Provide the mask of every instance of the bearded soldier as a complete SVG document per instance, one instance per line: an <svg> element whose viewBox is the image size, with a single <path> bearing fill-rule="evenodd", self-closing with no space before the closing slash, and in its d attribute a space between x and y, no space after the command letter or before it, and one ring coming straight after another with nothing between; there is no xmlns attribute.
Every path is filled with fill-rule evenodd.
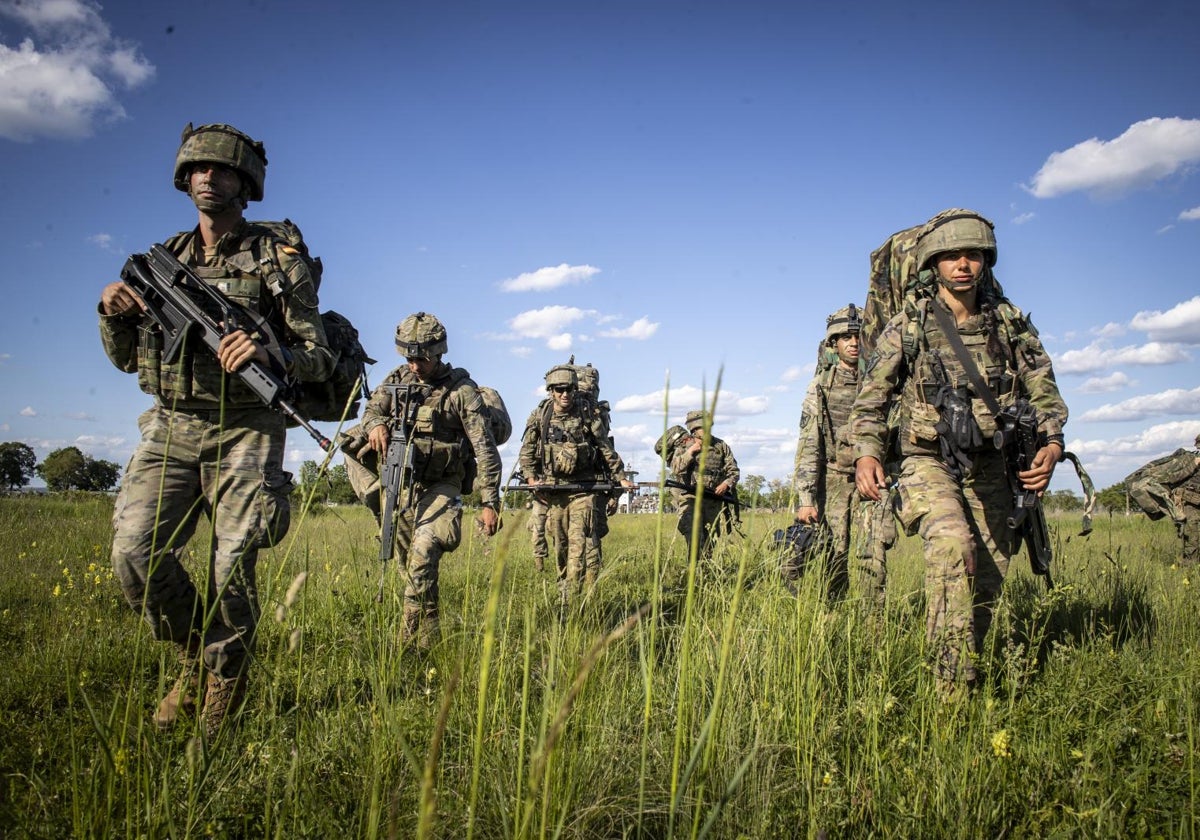
<svg viewBox="0 0 1200 840"><path fill-rule="evenodd" d="M733 514L730 503L714 497L726 496L736 498L736 485L740 477L738 464L727 442L711 435L712 415L706 411L695 410L687 413L684 424L689 435L675 444L671 461L671 470L677 481L691 489L682 491L680 502L681 513L676 529L682 534L691 554L695 517L697 510L696 496L700 496L699 511L700 519L697 556L704 556L711 551L711 540L733 529ZM709 437L709 444L701 466L701 453L706 433Z"/></svg>
<svg viewBox="0 0 1200 840"><path fill-rule="evenodd" d="M288 530L291 475L283 470L285 416L266 407L242 380L229 376L253 360L265 364L273 361L263 343L238 329L223 337L215 356L192 335L177 354L165 354L163 331L145 311L145 303L122 281L104 287L99 304L101 338L107 356L122 372L137 372L140 387L156 401L139 419L142 438L128 466L114 509L112 563L127 602L144 616L156 638L176 644L182 665L181 674L155 711L154 722L162 728L172 727L180 716L200 712L205 733L213 738L243 704L258 615L256 565L258 550L280 541ZM165 246L201 278L272 325L283 346L281 363L295 380L324 381L334 361L318 312L317 292L309 267L295 248L277 237L275 223L250 223L242 216L248 202L262 200L267 160L263 144L224 123L185 127L174 167L174 187L188 194L198 211L198 226L169 239ZM198 592L179 558L194 531L202 510L213 524L206 593Z"/></svg>
<svg viewBox="0 0 1200 840"><path fill-rule="evenodd" d="M846 423L858 389L859 335L862 325L861 310L852 303L829 316L819 369L808 389L803 404L793 478L797 498L796 521L809 524L823 521L831 537L826 566L828 594L831 599L844 597L849 585L848 563L852 512L856 498L854 482L853 456L848 447ZM803 570L792 565L783 569L784 580L795 581Z"/></svg>
<svg viewBox="0 0 1200 840"><path fill-rule="evenodd" d="M474 471L483 506L479 520L485 535L497 532L501 462L484 401L468 372L442 361L448 347L447 332L437 317L420 311L404 319L395 330L396 351L405 358L406 364L393 370L373 392L365 408L361 428L373 457L362 453L358 462L368 469L375 470L380 456L386 453L396 422L412 421L412 428L404 430L413 448L411 482L397 506L396 545L406 571L401 642L408 649L414 642L421 651L428 651L439 636L439 565L442 554L456 550L461 540L462 496L468 475ZM372 483L355 488L378 518L378 475ZM408 395L411 418L396 418L396 408L402 392Z"/></svg>
<svg viewBox="0 0 1200 840"><path fill-rule="evenodd" d="M996 422L987 400L1007 407L1024 398L1036 408L1040 445L1029 468L1015 475L1026 490L1043 492L1064 450L1062 431L1068 412L1056 385L1051 362L1028 319L998 294L990 271L998 258L992 223L968 209L938 214L917 242L917 267L934 272L937 294L919 301L889 320L866 367L849 422L859 494L877 502L886 479L883 467L887 408L893 399L899 399L899 474L897 517L909 534L920 533L924 544L928 642L939 687L946 696L956 696L976 685L975 654L979 653L1016 544L1015 532L1005 524L1015 504L1003 454L992 443ZM990 392L981 395L971 376Z"/></svg>
<svg viewBox="0 0 1200 840"><path fill-rule="evenodd" d="M547 532L554 544L561 603L565 607L573 595L594 584L599 572L599 534L604 529L596 513L609 487L597 491L591 485L618 483L627 489L634 486L624 475L624 464L610 441L608 424L596 400L579 391L577 373L572 365L558 365L544 376L551 402L541 411L533 411L527 423L519 456L520 468L528 483L543 488L534 491L547 505Z"/></svg>
<svg viewBox="0 0 1200 840"><path fill-rule="evenodd" d="M1131 497L1150 518L1156 520L1169 515L1176 526L1182 544L1181 553L1183 564L1194 565L1200 563L1200 435L1196 436L1193 451L1181 448L1170 455L1147 464L1125 479Z"/></svg>

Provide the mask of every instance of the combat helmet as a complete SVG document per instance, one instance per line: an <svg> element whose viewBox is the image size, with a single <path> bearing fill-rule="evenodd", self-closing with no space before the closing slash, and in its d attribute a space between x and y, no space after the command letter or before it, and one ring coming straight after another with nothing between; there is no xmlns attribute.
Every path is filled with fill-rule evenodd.
<svg viewBox="0 0 1200 840"><path fill-rule="evenodd" d="M835 312L827 317L827 325L825 337L827 343L831 343L839 337L848 333L856 335L860 333L863 325L862 312L855 304L851 303Z"/></svg>
<svg viewBox="0 0 1200 840"><path fill-rule="evenodd" d="M569 365L557 365L549 370L545 376L545 382L547 390L557 387L561 387L565 386L574 389L578 387L578 378L574 367Z"/></svg>
<svg viewBox="0 0 1200 840"><path fill-rule="evenodd" d="M174 171L174 185L179 191L189 192L188 178L192 164L206 162L223 164L238 172L243 181L245 196L249 201L262 201L264 193L265 171L267 160L263 143L255 140L232 126L225 124L207 124L195 127L189 122L182 132L180 147L177 152Z"/></svg>
<svg viewBox="0 0 1200 840"><path fill-rule="evenodd" d="M707 422L711 426L711 415L702 410L693 410L688 412L685 418L685 424L688 431L694 433L701 431Z"/></svg>
<svg viewBox="0 0 1200 840"><path fill-rule="evenodd" d="M688 436L688 431L682 426L676 425L669 428L656 442L654 446L654 450L657 455L669 459L673 456L674 449L682 439Z"/></svg>
<svg viewBox="0 0 1200 840"><path fill-rule="evenodd" d="M407 358L428 359L443 355L447 352L447 335L444 325L434 316L421 311L407 317L396 327L395 342L399 352Z"/></svg>
<svg viewBox="0 0 1200 840"><path fill-rule="evenodd" d="M994 267L997 261L998 253L994 232L994 223L970 209L954 208L940 213L929 221L917 244L916 251L916 263L919 270L928 267L928 263L937 255L949 251L972 250L977 249L986 254L988 268Z"/></svg>

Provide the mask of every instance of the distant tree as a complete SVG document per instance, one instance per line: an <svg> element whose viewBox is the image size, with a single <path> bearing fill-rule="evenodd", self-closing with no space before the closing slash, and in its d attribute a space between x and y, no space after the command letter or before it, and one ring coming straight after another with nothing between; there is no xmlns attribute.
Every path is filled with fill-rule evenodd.
<svg viewBox="0 0 1200 840"><path fill-rule="evenodd" d="M113 462L101 459L93 459L85 455L84 478L84 485L79 489L102 492L111 490L116 487L119 481L120 473L120 466Z"/></svg>
<svg viewBox="0 0 1200 840"><path fill-rule="evenodd" d="M86 459L82 452L77 447L72 446L53 450L36 469L38 473L51 491L62 491L80 488L85 480Z"/></svg>
<svg viewBox="0 0 1200 840"><path fill-rule="evenodd" d="M765 477L761 475L752 474L745 477L740 483L740 489L744 491L749 497L749 503L751 507L757 506L758 500L763 487L766 481Z"/></svg>
<svg viewBox="0 0 1200 840"><path fill-rule="evenodd" d="M1075 494L1072 490L1066 489L1052 491L1046 494L1044 498L1045 505L1049 510L1064 511L1070 511L1081 510L1084 505L1083 499Z"/></svg>
<svg viewBox="0 0 1200 840"><path fill-rule="evenodd" d="M1123 481L1101 490L1097 495L1097 503L1110 512L1116 512L1127 513L1129 509L1126 485Z"/></svg>
<svg viewBox="0 0 1200 840"><path fill-rule="evenodd" d="M11 491L27 485L36 473L36 455L32 448L21 442L5 442L0 445L0 484L7 486Z"/></svg>
<svg viewBox="0 0 1200 840"><path fill-rule="evenodd" d="M58 449L50 453L36 469L50 490L58 492L73 489L92 491L104 491L112 489L117 483L120 469L118 465L110 461L94 459L80 451L77 447L72 446Z"/></svg>
<svg viewBox="0 0 1200 840"><path fill-rule="evenodd" d="M356 502L357 498L349 481L347 469L344 464L335 465L322 474L319 464L313 460L305 460L300 466L300 495L305 498L312 490L315 499L328 503L347 504Z"/></svg>

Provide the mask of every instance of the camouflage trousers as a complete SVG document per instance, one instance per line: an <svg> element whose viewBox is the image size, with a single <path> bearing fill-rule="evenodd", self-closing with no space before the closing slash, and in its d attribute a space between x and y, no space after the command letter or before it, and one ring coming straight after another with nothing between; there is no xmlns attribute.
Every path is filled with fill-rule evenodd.
<svg viewBox="0 0 1200 840"><path fill-rule="evenodd" d="M1183 520L1177 523L1177 528L1182 544L1182 563L1194 565L1200 564L1200 507L1186 503L1182 506Z"/></svg>
<svg viewBox="0 0 1200 840"><path fill-rule="evenodd" d="M546 503L535 496L531 504L530 513L528 524L531 534L532 551L536 566L540 571L544 566L544 562L549 556L549 549L546 534L548 507Z"/></svg>
<svg viewBox="0 0 1200 840"><path fill-rule="evenodd" d="M291 475L282 469L285 437L284 419L281 414L258 407L220 411L173 411L156 405L138 417L142 438L127 467L113 513L112 567L128 604L145 618L155 638L186 646L194 637L202 640L205 666L223 680L239 676L251 652L258 616L256 568L258 549L274 545L286 535L290 522ZM203 513L212 523L201 595L180 559Z"/></svg>
<svg viewBox="0 0 1200 840"><path fill-rule="evenodd" d="M701 522L696 550L698 557L705 557L712 553L713 540L731 531L733 526L733 513L730 506L721 501L701 497L699 510ZM697 505L695 496L684 494L680 500L680 517L677 524L677 530L685 538L689 559L692 551L692 542Z"/></svg>
<svg viewBox="0 0 1200 840"><path fill-rule="evenodd" d="M825 576L828 595L831 600L844 597L849 589L849 553L851 525L857 495L853 474L841 473L827 466L818 489L817 498L819 511L827 533ZM783 572L785 579L793 580L799 577L799 571L785 568Z"/></svg>
<svg viewBox="0 0 1200 840"><path fill-rule="evenodd" d="M883 611L886 603L887 553L895 543L898 536L895 515L896 492L890 489L880 502L866 500L859 506L860 526L856 543L857 569L856 578L860 597L866 609L878 613Z"/></svg>
<svg viewBox="0 0 1200 840"><path fill-rule="evenodd" d="M1012 533L1005 523L1013 504L1002 455L990 450L977 453L972 469L960 485L938 458L923 455L909 456L904 461L898 484L899 499L897 513L908 534L920 533L924 544L927 615L927 643L932 654L935 674L944 687L959 683L973 684L976 680L975 658L990 627L994 605L999 596L1014 548Z"/></svg>
<svg viewBox="0 0 1200 840"><path fill-rule="evenodd" d="M396 538L396 556L403 559L407 580L404 596L405 616L405 639L416 629L408 625L418 621L427 625L425 636L435 636L438 624L439 568L442 554L456 550L461 541L462 506L458 486L447 483L438 483L428 486L417 485L412 488L412 505L397 517Z"/></svg>
<svg viewBox="0 0 1200 840"><path fill-rule="evenodd" d="M600 556L596 525L596 510L598 495L593 493L552 492L544 495L548 506L547 521L547 532L554 545L554 551L558 574L557 578L562 602L566 604L572 596L580 593L585 585L590 587L598 577Z"/></svg>

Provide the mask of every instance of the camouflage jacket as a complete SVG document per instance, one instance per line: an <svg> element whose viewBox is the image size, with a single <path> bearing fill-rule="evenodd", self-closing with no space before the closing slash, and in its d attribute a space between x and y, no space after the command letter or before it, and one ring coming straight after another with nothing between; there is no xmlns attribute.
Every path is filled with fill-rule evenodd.
<svg viewBox="0 0 1200 840"><path fill-rule="evenodd" d="M412 431L415 481L419 484L448 483L461 490L468 471L468 447L474 458L477 475L474 482L484 504L498 504L502 465L483 400L468 372L442 362L427 383L423 383L405 366L395 368L374 391L364 409L361 425L364 435L381 425L390 424L394 409L392 392L384 386L401 384L426 385Z"/></svg>
<svg viewBox="0 0 1200 840"><path fill-rule="evenodd" d="M1200 452L1182 448L1169 455L1155 460L1143 466L1125 478L1124 482L1133 501L1154 520L1168 514L1175 523L1187 520L1187 507L1200 508Z"/></svg>
<svg viewBox="0 0 1200 840"><path fill-rule="evenodd" d="M568 412L558 413L546 399L529 415L518 458L521 470L527 480L550 480L561 483L572 483L607 479L618 480L624 475L624 464L613 444L606 419L596 402L579 394Z"/></svg>
<svg viewBox="0 0 1200 840"><path fill-rule="evenodd" d="M847 474L853 472L853 462L849 460L847 423L858 389L858 368L834 364L826 371L819 373L812 381L804 398L793 475L793 485L797 494L799 507L816 506L819 485L828 469Z"/></svg>
<svg viewBox="0 0 1200 840"><path fill-rule="evenodd" d="M897 314L886 325L867 364L849 422L849 438L855 460L868 456L884 461L888 407L894 398L899 397L899 455L939 454L936 425L941 416L932 401L939 382L939 359L952 386L972 390L967 375L928 307L939 306L950 311L937 297L921 299L915 307ZM1003 300L994 311L995 341L988 342L987 318L981 310L956 329L1001 407L1012 404L1019 396L1028 399L1038 412L1039 430L1047 439L1061 441L1068 412L1055 381L1051 361L1026 316ZM996 422L983 400L971 392L972 413L982 432L983 447L991 448Z"/></svg>
<svg viewBox="0 0 1200 840"><path fill-rule="evenodd" d="M204 265L197 229L174 237L176 257L232 300L267 318L278 334L290 374L300 381L322 381L330 375L334 361L318 311L318 298L307 264L279 244L268 229L243 220L236 228L219 239L211 265ZM164 344L161 330L149 315L106 315L100 314L100 335L106 355L117 368L128 373L137 372L140 387L164 405L211 409L221 401L223 372L214 354L192 337L186 342L178 358L168 363L161 358ZM254 404L259 398L235 376L224 383L225 400L232 404ZM268 278L277 267L286 277L277 296L268 288Z"/></svg>
<svg viewBox="0 0 1200 840"><path fill-rule="evenodd" d="M700 451L693 451L691 446L680 445L676 448L671 460L671 468L676 480L689 486L700 486L711 491L724 482L729 484L729 491L733 492L740 477L740 470L729 445L721 438L711 437L709 449L704 457L704 474L698 477Z"/></svg>

